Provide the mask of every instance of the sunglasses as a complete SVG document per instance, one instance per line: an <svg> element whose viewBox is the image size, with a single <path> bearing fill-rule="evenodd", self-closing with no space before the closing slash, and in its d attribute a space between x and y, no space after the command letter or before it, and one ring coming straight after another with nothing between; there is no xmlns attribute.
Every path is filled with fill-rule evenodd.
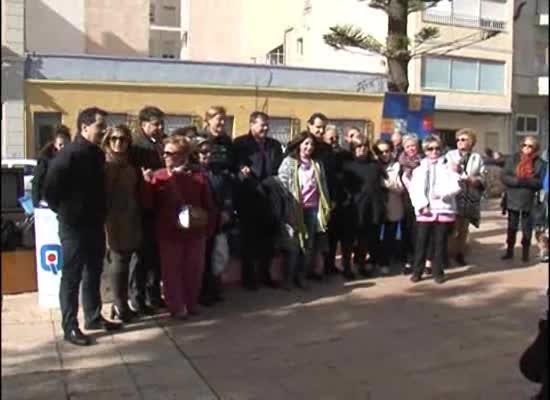
<svg viewBox="0 0 550 400"><path fill-rule="evenodd" d="M379 150L379 153L382 154L389 154L392 152L389 150Z"/></svg>
<svg viewBox="0 0 550 400"><path fill-rule="evenodd" d="M112 136L108 139L113 143L119 141L123 143L127 141L127 138L124 136Z"/></svg>
<svg viewBox="0 0 550 400"><path fill-rule="evenodd" d="M442 149L439 147L429 147L425 150L430 151L439 151Z"/></svg>
<svg viewBox="0 0 550 400"><path fill-rule="evenodd" d="M534 145L527 143L523 143L522 146L523 148L527 147L528 148L534 149L535 147Z"/></svg>
<svg viewBox="0 0 550 400"><path fill-rule="evenodd" d="M460 142L466 142L470 139L466 138L462 137L463 138L459 138L455 141Z"/></svg>
<svg viewBox="0 0 550 400"><path fill-rule="evenodd" d="M165 157L173 157L179 154L178 152L163 151L162 155Z"/></svg>

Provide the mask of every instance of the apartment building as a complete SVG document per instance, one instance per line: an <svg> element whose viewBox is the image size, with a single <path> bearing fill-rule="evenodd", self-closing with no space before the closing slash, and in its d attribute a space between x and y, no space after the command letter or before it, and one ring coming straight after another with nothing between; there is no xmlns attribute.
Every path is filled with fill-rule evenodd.
<svg viewBox="0 0 550 400"><path fill-rule="evenodd" d="M2 101L1 120L2 143L1 152L2 158L24 158L25 150L24 119L24 18L24 0L2 0L1 6L2 38L2 50L1 54L2 66L2 84L1 97Z"/></svg>
<svg viewBox="0 0 550 400"><path fill-rule="evenodd" d="M543 148L547 149L549 128L548 115L548 83L549 61L548 18L548 0L534 0L525 2L520 18L515 22L514 35L514 56L513 95L512 102L514 114L513 136L514 142L518 142L526 134L539 136ZM516 8L522 2L516 1Z"/></svg>

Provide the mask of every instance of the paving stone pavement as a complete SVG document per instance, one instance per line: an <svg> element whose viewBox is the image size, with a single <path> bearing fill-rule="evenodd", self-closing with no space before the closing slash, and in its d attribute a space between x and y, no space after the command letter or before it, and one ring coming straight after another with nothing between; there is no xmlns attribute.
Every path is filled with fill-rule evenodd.
<svg viewBox="0 0 550 400"><path fill-rule="evenodd" d="M448 270L449 282L439 286L428 280L415 285L399 275L346 283L336 276L327 283L314 284L310 292L285 292L267 289L254 293L228 288L226 302L214 308L203 309L202 315L186 322L172 322L163 315L126 326L122 333L93 335L98 343L85 349L63 343L58 311L38 308L36 293L4 297L2 311L2 398L13 400L101 399L270 400L334 400L440 399L445 400L528 399L538 389L523 378L518 369L518 357L536 334L538 320L547 307L545 294L548 281L548 266L536 263L500 262L499 257L504 239L505 221L496 210L484 212L482 228L472 231L470 266Z"/></svg>

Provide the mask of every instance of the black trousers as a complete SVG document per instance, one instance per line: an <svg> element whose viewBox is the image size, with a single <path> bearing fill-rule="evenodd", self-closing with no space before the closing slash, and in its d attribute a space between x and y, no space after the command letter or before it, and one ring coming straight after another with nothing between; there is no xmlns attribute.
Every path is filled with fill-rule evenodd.
<svg viewBox="0 0 550 400"><path fill-rule="evenodd" d="M381 243L380 239L381 225L371 224L361 230L357 236L357 244L355 256L356 262L360 266L365 264L365 258L368 251L369 257L369 264L376 265L380 264L380 247Z"/></svg>
<svg viewBox="0 0 550 400"><path fill-rule="evenodd" d="M267 284L271 279L271 265L273 257L273 237L263 232L255 225L251 222L245 222L241 221L241 255L242 275L241 277L243 286L255 286L261 281Z"/></svg>
<svg viewBox="0 0 550 400"><path fill-rule="evenodd" d="M413 207L409 200L405 202L405 214L403 219L401 228L402 256L405 262L412 265L414 261L414 252L416 240L415 238L416 234L416 225L417 225L415 212Z"/></svg>
<svg viewBox="0 0 550 400"><path fill-rule="evenodd" d="M397 244L397 240L396 236L399 223L397 222L385 222L383 236L381 246L381 250L379 254L379 264L382 266L389 266L393 258L392 256L396 254Z"/></svg>
<svg viewBox="0 0 550 400"><path fill-rule="evenodd" d="M143 228L144 236L142 245L133 259L130 265L129 280L129 296L132 303L136 306L141 307L148 303L153 306L157 304L161 301L161 284L160 258L153 217L148 216L144 219Z"/></svg>
<svg viewBox="0 0 550 400"><path fill-rule="evenodd" d="M87 228L69 226L59 223L59 234L61 242L63 262L59 296L62 316L62 326L65 333L78 327L79 290L82 285L82 299L85 322L91 322L101 317L101 310L102 304L100 290L101 277L105 252L105 236L103 226Z"/></svg>
<svg viewBox="0 0 550 400"><path fill-rule="evenodd" d="M533 231L533 221L531 213L528 211L519 211L507 209L508 218L507 241L507 245L510 249L514 247L516 243L517 233L521 221L522 239L521 243L523 247L529 247L531 243Z"/></svg>
<svg viewBox="0 0 550 400"><path fill-rule="evenodd" d="M416 275L421 276L424 271L426 259L431 255L433 277L444 276L444 270L448 263L448 237L452 224L439 222L418 222L416 226L416 238L413 268ZM431 250L432 254L429 254Z"/></svg>
<svg viewBox="0 0 550 400"><path fill-rule="evenodd" d="M206 243L205 260L205 264L202 277L201 295L200 293L201 300L208 301L212 301L221 294L221 277L216 277L213 272L212 259L212 255L214 243L214 236L208 238Z"/></svg>
<svg viewBox="0 0 550 400"><path fill-rule="evenodd" d="M128 309L128 292L129 270L133 252L118 252L110 250L108 254L109 266L110 278L113 294L113 302L119 310L124 310Z"/></svg>

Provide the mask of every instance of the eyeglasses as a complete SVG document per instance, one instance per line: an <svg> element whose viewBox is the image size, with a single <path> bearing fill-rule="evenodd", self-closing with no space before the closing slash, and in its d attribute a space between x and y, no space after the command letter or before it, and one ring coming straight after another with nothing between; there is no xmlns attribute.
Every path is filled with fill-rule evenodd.
<svg viewBox="0 0 550 400"><path fill-rule="evenodd" d="M469 138L461 137L462 138L457 138L456 141L459 142L465 142L469 141Z"/></svg>
<svg viewBox="0 0 550 400"><path fill-rule="evenodd" d="M113 143L118 141L121 142L123 142L122 143L127 141L127 138L124 136L112 136L108 139Z"/></svg>
<svg viewBox="0 0 550 400"><path fill-rule="evenodd" d="M535 148L535 146L529 143L524 143L521 145L524 149L525 147L533 149Z"/></svg>
<svg viewBox="0 0 550 400"><path fill-rule="evenodd" d="M429 147L425 150L430 151L439 151L442 149L439 147Z"/></svg>

